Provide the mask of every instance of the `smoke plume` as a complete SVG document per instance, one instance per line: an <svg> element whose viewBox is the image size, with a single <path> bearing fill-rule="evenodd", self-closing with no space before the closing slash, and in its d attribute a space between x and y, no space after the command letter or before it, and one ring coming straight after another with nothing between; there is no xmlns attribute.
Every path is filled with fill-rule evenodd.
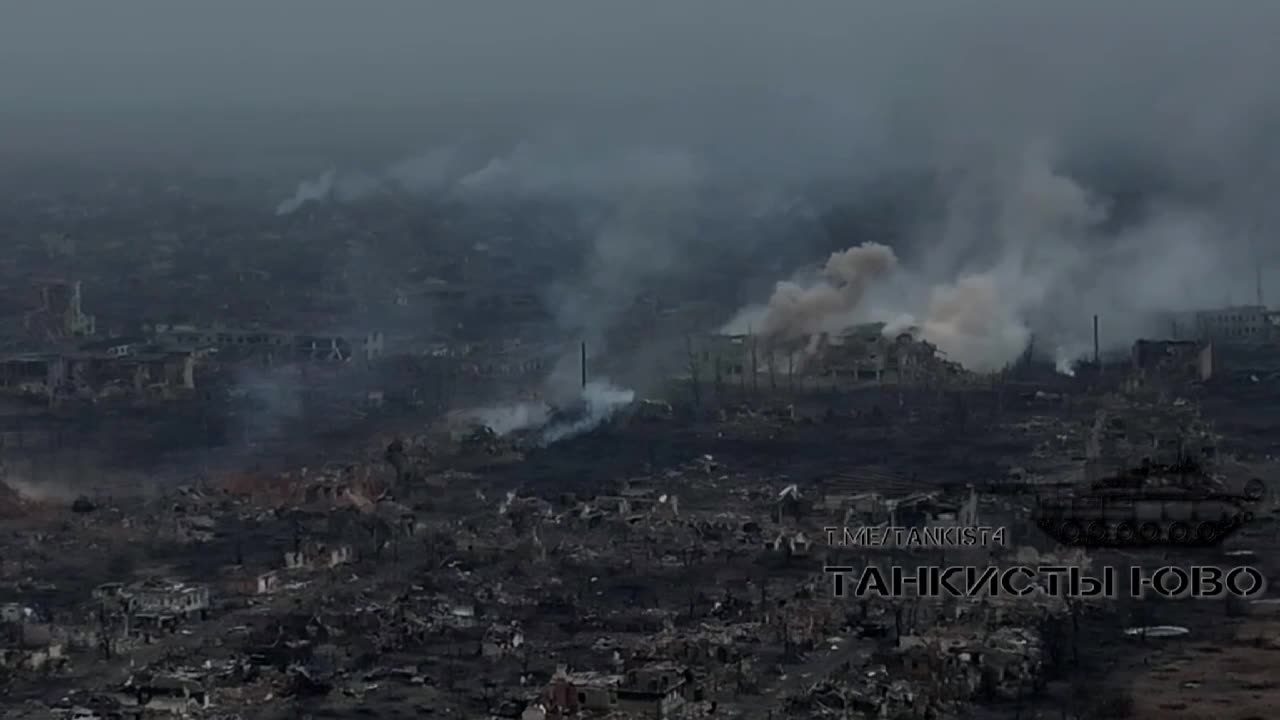
<svg viewBox="0 0 1280 720"><path fill-rule="evenodd" d="M277 206L276 214L281 216L291 214L307 203L327 199L332 191L336 175L336 170L330 169L314 179L305 179L301 181L293 196L284 200Z"/></svg>
<svg viewBox="0 0 1280 720"><path fill-rule="evenodd" d="M501 437L520 431L539 428L547 424L550 418L550 407L544 403L528 402L484 408L465 413L466 418L488 428Z"/></svg>
<svg viewBox="0 0 1280 720"><path fill-rule="evenodd" d="M1203 279L1229 277L1232 265L1230 231L1208 211L1183 203L1151 203L1135 216L1127 217L1066 171L1051 146L1036 142L1015 153L980 154L940 181L941 212L918 230L901 264L888 248L866 244L832 256L819 280L811 282L780 281L767 307L744 310L723 331L746 332L753 326L763 335L796 338L845 331L861 320L886 320L885 334L908 331L937 346L947 357L976 372L992 372L1007 366L1025 351L1034 335L1040 347L1064 372L1092 346L1091 316L1101 316L1103 350L1123 348L1141 335L1167 333L1170 313L1220 305L1230 298L1214 297L1221 284Z"/></svg>
<svg viewBox="0 0 1280 720"><path fill-rule="evenodd" d="M768 303L764 308L750 308L741 313L726 326L726 332L757 332L766 339L793 340L844 329L853 323L853 315L870 284L890 274L898 262L892 249L876 243L865 243L830 256L819 277L811 282L779 281ZM753 321L759 321L753 329Z"/></svg>
<svg viewBox="0 0 1280 720"><path fill-rule="evenodd" d="M542 444L550 444L589 432L611 419L615 414L633 402L636 394L628 389L620 388L607 381L591 381L583 388L581 399L582 417L548 426L542 433Z"/></svg>
<svg viewBox="0 0 1280 720"><path fill-rule="evenodd" d="M606 380L590 382L564 406L565 417L557 418L555 408L546 403L518 403L473 410L463 414L469 419L487 427L500 437L518 432L536 432L540 445L548 445L590 432L606 422L635 400L635 391L619 387Z"/></svg>
<svg viewBox="0 0 1280 720"><path fill-rule="evenodd" d="M920 328L921 338L935 345L950 359L975 372L991 372L1001 369L1025 349L1030 338L1030 331L1012 308L1003 305L992 276L978 275L962 278L953 285L945 285L934 289L926 318Z"/></svg>

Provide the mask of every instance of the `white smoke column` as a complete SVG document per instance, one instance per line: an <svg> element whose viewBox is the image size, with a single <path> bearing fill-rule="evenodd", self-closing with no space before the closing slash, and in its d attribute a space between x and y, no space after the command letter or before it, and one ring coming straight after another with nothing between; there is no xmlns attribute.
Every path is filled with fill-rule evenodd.
<svg viewBox="0 0 1280 720"><path fill-rule="evenodd" d="M505 436L518 431L541 427L548 422L550 415L549 407L544 403L534 403L530 402L479 409L465 413L464 417L487 427L499 436Z"/></svg>
<svg viewBox="0 0 1280 720"><path fill-rule="evenodd" d="M583 388L581 399L584 405L585 416L573 421L548 427L542 435L543 444L547 445L591 431L610 419L619 411L632 403L636 397L634 391L618 387L607 381L591 381Z"/></svg>
<svg viewBox="0 0 1280 720"><path fill-rule="evenodd" d="M337 174L335 169L331 169L314 179L302 180L292 197L281 202L276 209L276 215L282 216L291 214L308 202L325 200L333 191Z"/></svg>
<svg viewBox="0 0 1280 720"><path fill-rule="evenodd" d="M1075 374L1074 365L1075 359L1064 353L1058 353L1055 360L1055 371L1063 375L1074 378Z"/></svg>
<svg viewBox="0 0 1280 720"><path fill-rule="evenodd" d="M929 295L929 305L919 329L922 338L938 346L950 359L975 372L993 372L1008 366L1024 352L1030 341L1032 320L1038 321L1037 330L1050 330L1046 338L1055 357L1064 353L1066 344L1075 347L1080 339L1058 332L1058 314L1078 311L1085 282L1096 261L1097 229L1107 212L1088 191L1054 169L1048 146L1033 144L1010 164L998 163L964 178L955 188L945 220L943 236L928 257L927 275L938 280ZM953 267L938 266L939 260L955 262Z"/></svg>
<svg viewBox="0 0 1280 720"><path fill-rule="evenodd" d="M1008 307L1003 305L994 279L986 274L961 278L956 284L935 288L927 317L920 327L922 338L934 344L951 360L974 372L991 372L1001 369L1026 348L1031 332Z"/></svg>
<svg viewBox="0 0 1280 720"><path fill-rule="evenodd" d="M876 243L866 243L831 255L818 280L808 285L790 281L778 282L768 304L761 315L759 331L764 337L792 340L838 330L852 325L851 315L859 304L869 284L891 273L898 263L892 249ZM748 310L744 314L752 314L758 311ZM729 325L738 325L741 321L734 321Z"/></svg>

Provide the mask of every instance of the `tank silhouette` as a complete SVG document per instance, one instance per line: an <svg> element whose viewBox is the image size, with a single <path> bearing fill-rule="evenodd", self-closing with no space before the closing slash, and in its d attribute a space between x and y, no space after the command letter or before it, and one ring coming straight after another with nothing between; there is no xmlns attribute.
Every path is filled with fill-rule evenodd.
<svg viewBox="0 0 1280 720"><path fill-rule="evenodd" d="M1077 486L1058 494L1040 498L1034 516L1035 523L1048 535L1064 545L1079 547L1110 548L1151 546L1213 547L1217 545L1254 518L1253 509L1262 501L1266 486L1257 477L1248 481L1241 492L1230 492L1210 474L1199 460L1184 456L1169 464L1154 464L1146 460L1140 465L1094 482L1082 488Z"/></svg>

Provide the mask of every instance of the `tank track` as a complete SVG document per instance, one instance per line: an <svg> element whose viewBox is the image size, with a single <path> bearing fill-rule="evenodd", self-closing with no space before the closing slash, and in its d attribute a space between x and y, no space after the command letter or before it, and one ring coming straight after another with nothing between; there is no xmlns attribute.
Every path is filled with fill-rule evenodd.
<svg viewBox="0 0 1280 720"><path fill-rule="evenodd" d="M1258 505L1264 497L1265 487L1260 480L1250 480L1242 494L1218 493L1201 493L1190 495L1162 490L1146 491L1138 490L1105 496L1089 493L1073 500L1042 503L1033 516L1036 525L1051 538L1068 547L1117 549L1122 548L1161 547L1208 548L1217 546L1255 518L1254 512L1250 508ZM1117 509L1152 500L1177 503L1193 510L1189 517L1151 519L1090 517L1090 511L1108 507ZM1214 502L1231 510L1217 513L1216 519L1203 510Z"/></svg>
<svg viewBox="0 0 1280 720"><path fill-rule="evenodd" d="M1144 547L1168 547L1205 548L1217 546L1254 518L1252 511L1243 511L1216 521L1202 520L1197 522L1181 520L1168 520L1139 522L1135 520L1105 521L1098 519L1084 521L1069 517L1036 517L1036 524L1044 532L1059 543L1071 547L1109 549Z"/></svg>

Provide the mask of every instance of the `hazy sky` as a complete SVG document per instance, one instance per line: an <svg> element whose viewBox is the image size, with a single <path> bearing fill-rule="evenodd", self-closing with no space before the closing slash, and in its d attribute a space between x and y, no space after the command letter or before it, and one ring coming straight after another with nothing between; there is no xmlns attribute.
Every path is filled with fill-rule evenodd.
<svg viewBox="0 0 1280 720"><path fill-rule="evenodd" d="M359 106L440 105L514 101L643 102L702 96L705 104L777 95L823 100L851 112L859 104L881 107L890 100L942 101L953 107L994 102L1001 113L1151 113L1189 109L1188 92L1202 93L1201 101L1241 101L1258 93L1275 94L1266 77L1277 67L1280 6L1273 2L1174 0L1054 3L977 0L946 2L773 2L762 0L599 2L564 0L529 2L398 0L219 0L113 0L109 2L6 2L0 9L0 101L6 108L73 107L77 108L272 105L319 103ZM1105 104L1108 108L1071 107L1074 103Z"/></svg>
<svg viewBox="0 0 1280 720"><path fill-rule="evenodd" d="M0 150L24 147L70 149L77 163L86 151L114 147L153 151L163 145L224 156L236 151L261 163L261 148L312 156L316 174L353 148L403 157L490 132L520 139L555 133L571 158L549 158L545 164L587 162L589 140L611 151L637 147L714 149L773 178L877 171L896 164L955 173L953 207L972 196L1035 212L1006 245L1019 252L1042 235L1075 252L1078 238L1056 230L1058 204L1024 193L1026 177L1051 187L1057 166L1117 157L1161 166L1172 181L1217 189L1239 207L1204 211L1224 227L1261 221L1280 185L1280 3L1273 0L889 0L631 0L456 1L408 0L13 0L0 4ZM1178 294L1230 232L1174 214L1146 227L1130 270L1140 269L1173 238L1191 250L1148 278L1150 286ZM950 210L940 233L959 258L991 244L987 227L962 207ZM1078 276L1096 276L1094 264L1053 260L1067 268L1048 274L1075 292ZM1044 147L1044 162L1024 172L1030 147ZM1114 285L1135 286L1128 271ZM1162 304L1128 297L1134 307ZM1227 284L1240 273L1222 271Z"/></svg>
<svg viewBox="0 0 1280 720"><path fill-rule="evenodd" d="M106 2L38 1L0 4L0 144L13 145L23 136L86 144L130 135L136 143L200 133L201 118L216 129L234 126L241 136L320 147L326 143L399 141L407 148L444 141L463 129L520 132L550 128L602 136L649 136L669 142L712 142L770 163L853 162L859 152L898 157L908 152L933 160L977 146L1021 146L1028 136L1062 142L1107 140L1213 168L1257 160L1265 117L1258 108L1275 107L1280 88L1270 77L1280 66L1280 4L1268 1L1140 0L1045 3L1004 0L905 2L718 0L587 1L275 0L113 0ZM198 120L146 128L142 117L167 118L192 113ZM297 117L251 123L268 109Z"/></svg>

